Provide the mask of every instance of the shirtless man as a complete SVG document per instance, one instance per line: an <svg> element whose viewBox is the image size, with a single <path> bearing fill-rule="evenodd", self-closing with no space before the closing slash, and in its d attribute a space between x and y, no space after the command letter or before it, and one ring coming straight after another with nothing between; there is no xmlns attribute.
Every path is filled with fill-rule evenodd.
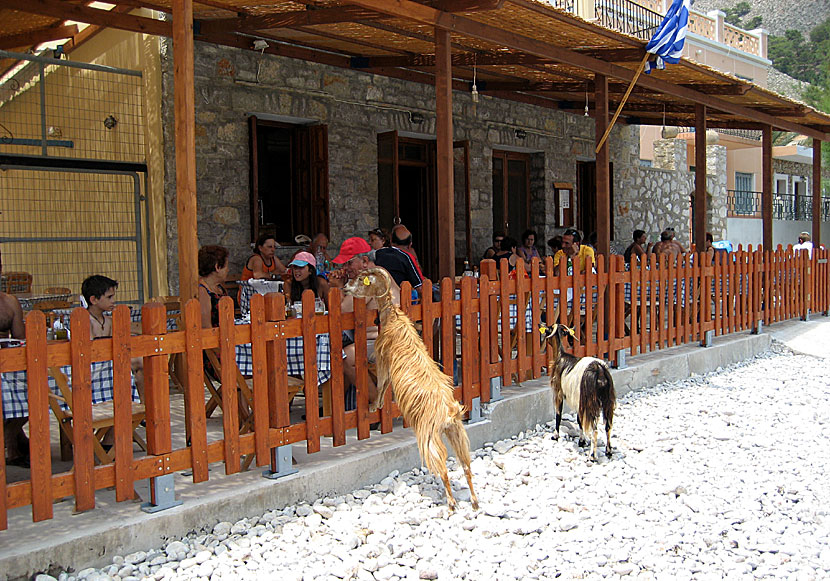
<svg viewBox="0 0 830 581"><path fill-rule="evenodd" d="M660 242L655 244L652 250L654 253L659 255L664 254L668 255L674 259L679 255L684 253L685 251L682 245L674 239L675 237L675 233L673 228L667 228L661 232L660 238Z"/></svg>
<svg viewBox="0 0 830 581"><path fill-rule="evenodd" d="M28 467L28 439L22 429L29 418L16 418L3 421L4 438L6 444L7 464ZM25 339L23 312L19 300L14 296L0 292L0 337L9 337L17 339ZM0 262L0 272L2 272L2 266Z"/></svg>

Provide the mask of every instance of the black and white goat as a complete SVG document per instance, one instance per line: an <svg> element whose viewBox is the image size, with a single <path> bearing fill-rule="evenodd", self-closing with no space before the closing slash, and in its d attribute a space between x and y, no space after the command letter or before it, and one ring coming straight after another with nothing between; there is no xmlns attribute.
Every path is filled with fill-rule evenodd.
<svg viewBox="0 0 830 581"><path fill-rule="evenodd" d="M611 457L610 435L616 402L616 396L612 377L606 363L602 360L592 357L577 357L565 351L563 341L566 337L572 341L575 335L573 330L562 324L555 324L549 327L540 327L544 340L552 345L554 357L548 364L551 386L553 393L556 423L553 438L558 439L564 400L577 412L577 420L580 428L579 445L585 445L585 434L590 431L592 439L592 458L597 460L597 425L601 411L605 419L606 443L606 456Z"/></svg>

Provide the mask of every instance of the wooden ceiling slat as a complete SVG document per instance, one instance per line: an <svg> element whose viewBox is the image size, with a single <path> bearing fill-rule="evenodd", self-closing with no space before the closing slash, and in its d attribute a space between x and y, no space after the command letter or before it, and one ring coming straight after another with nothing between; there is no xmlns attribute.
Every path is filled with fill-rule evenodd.
<svg viewBox="0 0 830 581"><path fill-rule="evenodd" d="M380 18L382 15L374 11L352 6L289 12L283 12L267 15L245 16L238 18L206 20L199 22L199 31L206 34L217 32L240 32L325 24L330 24Z"/></svg>
<svg viewBox="0 0 830 581"><path fill-rule="evenodd" d="M0 0L0 8L51 16L65 20L69 20L137 32L165 36L170 36L172 31L171 23L144 17L110 11L77 4L71 4L57 0L27 0L26 3L13 0Z"/></svg>
<svg viewBox="0 0 830 581"><path fill-rule="evenodd" d="M11 35L0 36L0 49L6 50L23 47L31 47L42 43L71 37L78 34L78 25L72 25L54 26Z"/></svg>

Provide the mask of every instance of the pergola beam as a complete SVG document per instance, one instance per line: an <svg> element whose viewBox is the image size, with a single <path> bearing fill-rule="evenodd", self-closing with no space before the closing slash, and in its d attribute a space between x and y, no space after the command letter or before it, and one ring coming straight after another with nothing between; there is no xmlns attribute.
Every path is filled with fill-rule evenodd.
<svg viewBox="0 0 830 581"><path fill-rule="evenodd" d="M226 19L200 20L194 25L198 33L208 35L212 33L246 32L303 26L309 26L377 19L386 16L375 11L353 6L343 6L335 8L326 8L259 15L252 15Z"/></svg>
<svg viewBox="0 0 830 581"><path fill-rule="evenodd" d="M468 36L567 64L596 73L614 77L626 81L631 81L635 74L634 70L593 58L550 43L505 30L461 16L440 11L430 7L407 0L349 0L350 3L383 12L392 16L405 19L451 31L455 34ZM766 123L778 128L803 134L817 139L828 140L828 135L812 128L751 110L747 107L722 100L695 90L653 77L641 76L638 82L641 86L651 90L705 105L711 108Z"/></svg>
<svg viewBox="0 0 830 581"><path fill-rule="evenodd" d="M106 10L94 8L80 4L71 4L57 0L28 0L24 3L17 0L0 0L0 8L4 8L28 13L39 14L89 24L141 33L165 36L172 36L172 27L171 23L135 15L120 13L113 10Z"/></svg>
<svg viewBox="0 0 830 581"><path fill-rule="evenodd" d="M0 49L5 50L24 46L28 47L55 40L72 37L78 34L78 25L71 25L53 26L18 34L0 36Z"/></svg>
<svg viewBox="0 0 830 581"><path fill-rule="evenodd" d="M524 53L495 54L487 53L463 52L465 53L454 53L451 58L453 66L469 66L532 65L557 64L554 60ZM400 67L435 67L435 54L419 54L403 56L369 56L355 57L353 68ZM617 62L631 62L641 59L644 51L637 49L575 49L578 53Z"/></svg>

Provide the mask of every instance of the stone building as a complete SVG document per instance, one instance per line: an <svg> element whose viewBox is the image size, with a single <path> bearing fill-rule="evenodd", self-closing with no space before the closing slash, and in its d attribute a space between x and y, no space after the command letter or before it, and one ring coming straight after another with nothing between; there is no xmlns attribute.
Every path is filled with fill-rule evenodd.
<svg viewBox="0 0 830 581"><path fill-rule="evenodd" d="M278 241L290 247L295 235L326 231L334 249L348 236L362 235L375 226L391 227L394 216L388 207L392 186L384 174L383 139L397 131L400 159L400 219L415 232L415 244L427 273L434 272L433 255L441 250L429 245L434 225L429 206L434 167L430 158L435 136L434 88L430 85L197 42L195 65L197 175L199 243L219 243L231 249L231 272L240 272L255 232L273 227ZM475 103L470 93L453 92L454 139L459 146L455 160L456 208L456 252L459 264L467 255L465 186L469 186L470 259L477 262L503 219L510 234L517 238L527 227L536 231L540 251L546 239L567 226L576 226L589 234L593 202L594 120L589 117L481 95ZM252 205L252 123L287 134L301 127L326 127L327 215L309 221L293 220L295 229L270 226L263 218L254 229ZM626 246L633 228L643 228L655 239L664 225L677 224L678 238L687 246L689 242L690 195L694 190L694 177L685 162L685 142L666 141L666 159L647 169L639 163L639 135L636 128L621 125L612 132L610 147L613 170L613 248ZM172 51L163 49L163 119L166 167L165 196L169 240L175 240L176 217L173 139ZM305 194L288 192L260 190L261 210L270 204L285 216L292 204L312 204ZM710 176L712 228L721 229L720 201L725 194L725 184ZM259 159L261 180L263 164L283 164L284 173L291 172L285 152L276 147L273 160ZM173 285L178 273L176 249L171 245L168 254L168 272ZM558 213L557 194L564 187L574 190L563 211ZM717 176L723 160L714 152L708 171ZM498 173L503 163L508 170L506 178ZM465 168L463 142L469 159Z"/></svg>

